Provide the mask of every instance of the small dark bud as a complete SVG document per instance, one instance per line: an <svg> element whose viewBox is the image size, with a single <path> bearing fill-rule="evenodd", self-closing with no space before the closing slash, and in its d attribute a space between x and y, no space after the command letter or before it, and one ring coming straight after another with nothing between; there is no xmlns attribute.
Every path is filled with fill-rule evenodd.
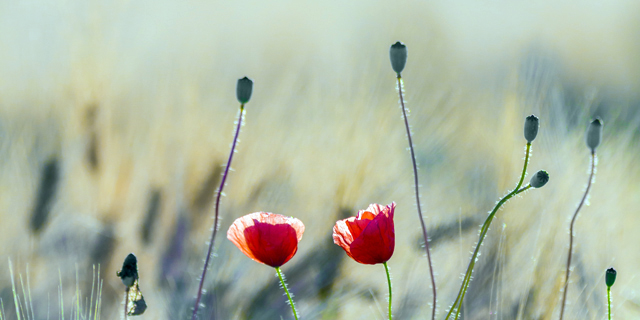
<svg viewBox="0 0 640 320"><path fill-rule="evenodd" d="M129 287L133 286L134 282L139 279L137 265L137 260L136 256L132 253L130 253L125 259L121 271L117 271L116 275L121 278L122 281L125 286Z"/></svg>
<svg viewBox="0 0 640 320"><path fill-rule="evenodd" d="M596 119L592 121L588 127L586 137L586 143L593 153L595 150L599 145L601 141L602 135L602 130L603 124L600 119Z"/></svg>
<svg viewBox="0 0 640 320"><path fill-rule="evenodd" d="M610 288L615 282L617 274L616 270L614 268L610 268L606 270L605 277L605 282L608 288Z"/></svg>
<svg viewBox="0 0 640 320"><path fill-rule="evenodd" d="M549 180L549 175L546 171L542 170L540 170L532 177L530 181L530 185L534 188L540 188L544 186Z"/></svg>
<svg viewBox="0 0 640 320"><path fill-rule="evenodd" d="M524 129L524 135L526 140L530 143L536 138L538 132L539 124L539 118L534 115L529 115L531 116L526 117Z"/></svg>
<svg viewBox="0 0 640 320"><path fill-rule="evenodd" d="M399 41L390 47L390 58L393 70L399 75L403 70L405 66L407 59L407 49L405 45Z"/></svg>
<svg viewBox="0 0 640 320"><path fill-rule="evenodd" d="M247 77L246 77L239 79L237 83L236 94L237 92L237 98L240 103L243 104L247 103L250 99L251 98L253 85L253 81Z"/></svg>

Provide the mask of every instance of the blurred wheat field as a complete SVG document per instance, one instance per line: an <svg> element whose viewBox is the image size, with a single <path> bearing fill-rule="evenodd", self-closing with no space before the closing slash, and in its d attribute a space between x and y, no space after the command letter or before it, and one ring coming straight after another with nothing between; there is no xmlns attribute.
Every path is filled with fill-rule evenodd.
<svg viewBox="0 0 640 320"><path fill-rule="evenodd" d="M252 211L268 211L297 217L307 225L297 255L283 267L302 319L384 319L387 290L382 266L361 265L349 259L330 237L334 222L374 203L396 202L396 249L390 264L394 288L394 319L426 319L431 311L431 289L413 192L411 162L387 48L398 39L408 44L409 58L403 76L420 171L421 193L431 243L438 293L438 318L443 318L457 293L482 222L497 200L517 184L524 154L523 122L533 112L542 120L528 172L546 169L552 178L546 186L513 199L500 210L485 241L463 309L463 319L558 319L571 217L586 186L589 155L583 136L592 117L604 119L604 141L599 148L596 181L576 223L574 260L565 319L605 319L606 313L605 269L614 266L619 276L612 290L614 319L640 318L640 215L640 143L640 86L639 5L632 1L565 3L538 1L531 3L461 1L340 2L252 1L122 1L109 2L0 1L0 242L0 295L6 319L17 319L7 259L12 261L14 282L28 275L35 320L59 317L58 291L62 289L65 308L71 308L76 296L89 297L94 265L99 265L103 282L100 319L121 319L124 287L115 275L129 251L138 255L141 287L149 308L139 319L184 319L190 314L212 225L213 199L229 149L238 108L235 93L235 80L246 75L255 80L253 99L247 104L246 123L222 200L220 231L207 280L201 319L293 319L272 269L248 259L224 237L233 220Z"/></svg>

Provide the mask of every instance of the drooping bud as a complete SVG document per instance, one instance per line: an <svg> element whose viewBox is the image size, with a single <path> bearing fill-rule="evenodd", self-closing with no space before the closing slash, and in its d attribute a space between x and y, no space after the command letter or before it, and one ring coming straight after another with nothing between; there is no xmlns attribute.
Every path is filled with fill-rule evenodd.
<svg viewBox="0 0 640 320"><path fill-rule="evenodd" d="M238 80L237 85L236 92L238 101L242 104L243 104L247 103L250 99L252 94L253 82L252 80L247 77L245 77Z"/></svg>
<svg viewBox="0 0 640 320"><path fill-rule="evenodd" d="M390 47L390 58L393 70L399 75L403 70L405 66L407 59L407 48L402 42L398 41Z"/></svg>
<svg viewBox="0 0 640 320"><path fill-rule="evenodd" d="M540 170L532 177L530 181L530 185L534 188L540 188L544 186L549 180L549 175L546 171L542 170Z"/></svg>
<svg viewBox="0 0 640 320"><path fill-rule="evenodd" d="M605 282L608 288L610 288L615 282L617 274L616 270L614 268L610 268L606 270L605 277Z"/></svg>
<svg viewBox="0 0 640 320"><path fill-rule="evenodd" d="M586 139L586 143L593 153L595 150L599 145L601 141L602 135L602 131L603 123L598 119L594 119L590 124L587 130Z"/></svg>
<svg viewBox="0 0 640 320"><path fill-rule="evenodd" d="M539 118L534 115L529 115L531 116L526 117L525 121L524 132L525 139L530 143L536 138L538 132L539 124Z"/></svg>

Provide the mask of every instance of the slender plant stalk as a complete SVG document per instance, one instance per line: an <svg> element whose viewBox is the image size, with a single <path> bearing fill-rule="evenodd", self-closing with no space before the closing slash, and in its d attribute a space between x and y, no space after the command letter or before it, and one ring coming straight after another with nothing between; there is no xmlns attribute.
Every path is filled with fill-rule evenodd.
<svg viewBox="0 0 640 320"><path fill-rule="evenodd" d="M391 280L390 276L389 269L386 262L383 263L385 269L388 282L389 295L389 299L388 314L389 320L392 320L392 287Z"/></svg>
<svg viewBox="0 0 640 320"><path fill-rule="evenodd" d="M235 150L239 134L245 113L244 108L244 104L241 104L233 141L231 149L225 169L220 185L216 193L217 193L215 205L215 211L213 231L210 239L207 253L199 285L197 296L192 315L192 320L196 319L199 306L201 300L203 287L208 266L211 257L218 228L219 216L219 206L223 188L224 188Z"/></svg>
<svg viewBox="0 0 640 320"><path fill-rule="evenodd" d="M608 309L608 319L610 320L612 319L611 314L611 300L610 291L610 287L608 287L607 290Z"/></svg>
<svg viewBox="0 0 640 320"><path fill-rule="evenodd" d="M560 320L564 319L563 318L566 301L567 296L571 262L572 258L573 239L574 229L574 225L577 218L578 214L584 203L587 197L591 187L595 171L595 160L596 156L595 151L591 151L591 165L589 178L586 190L575 212L571 221L570 228L570 236L569 249L566 268L566 272L564 288L560 314Z"/></svg>
<svg viewBox="0 0 640 320"><path fill-rule="evenodd" d="M276 266L275 270L276 269L278 275L282 286L288 298L290 306L291 306L293 314L295 319L298 320L298 318L294 303L288 290L284 278L283 273L282 273L280 268Z"/></svg>
<svg viewBox="0 0 640 320"><path fill-rule="evenodd" d="M400 102L409 144L412 161L414 177L415 194L419 219L420 221L423 233L423 239L425 243L425 248L428 261L430 274L433 293L432 320L435 319L437 298L436 287L433 268L430 253L429 243L426 226L425 225L421 209L419 189L419 182L417 166L414 148L409 124L406 110L403 97L403 80L398 72L397 78L397 82Z"/></svg>
<svg viewBox="0 0 640 320"><path fill-rule="evenodd" d="M129 294L128 294L130 289L131 288L127 287L125 293L124 313L124 315L123 319L126 320L127 318L128 312L127 307L128 309L128 302Z"/></svg>
<svg viewBox="0 0 640 320"><path fill-rule="evenodd" d="M479 239L471 259L467 270L457 297L454 303L451 307L445 319L449 319L455 309L457 310L454 319L458 319L464 297L471 280L471 277L478 253L482 243L489 229L489 227L497 211L504 203L517 194L529 189L532 186L528 185L520 190L525 177L530 153L531 144L527 142L524 164L520 179L516 187L508 194L499 201L489 215L481 228Z"/></svg>

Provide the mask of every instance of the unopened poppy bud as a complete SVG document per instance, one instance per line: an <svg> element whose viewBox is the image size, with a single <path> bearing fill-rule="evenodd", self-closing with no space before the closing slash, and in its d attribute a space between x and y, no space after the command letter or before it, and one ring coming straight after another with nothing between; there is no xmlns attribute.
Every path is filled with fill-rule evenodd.
<svg viewBox="0 0 640 320"><path fill-rule="evenodd" d="M617 274L616 270L614 268L610 268L606 270L605 277L605 282L608 288L609 287L610 288L615 282Z"/></svg>
<svg viewBox="0 0 640 320"><path fill-rule="evenodd" d="M407 48L402 42L398 41L390 47L390 58L393 70L399 75L403 70L405 66L407 59Z"/></svg>
<svg viewBox="0 0 640 320"><path fill-rule="evenodd" d="M253 85L253 81L247 77L246 77L239 79L237 83L236 94L237 92L237 98L240 103L243 104L247 103L250 99L251 98Z"/></svg>
<svg viewBox="0 0 640 320"><path fill-rule="evenodd" d="M526 140L530 143L536 138L538 132L539 124L539 118L534 115L529 115L531 116L526 117L524 129L524 135Z"/></svg>
<svg viewBox="0 0 640 320"><path fill-rule="evenodd" d="M530 185L534 188L540 188L544 186L549 180L549 175L546 171L542 170L540 170L532 177L530 181Z"/></svg>
<svg viewBox="0 0 640 320"><path fill-rule="evenodd" d="M595 152L595 150L599 145L601 141L602 135L602 131L603 123L598 119L594 119L590 124L587 130L586 139L587 146L591 149L592 152Z"/></svg>

